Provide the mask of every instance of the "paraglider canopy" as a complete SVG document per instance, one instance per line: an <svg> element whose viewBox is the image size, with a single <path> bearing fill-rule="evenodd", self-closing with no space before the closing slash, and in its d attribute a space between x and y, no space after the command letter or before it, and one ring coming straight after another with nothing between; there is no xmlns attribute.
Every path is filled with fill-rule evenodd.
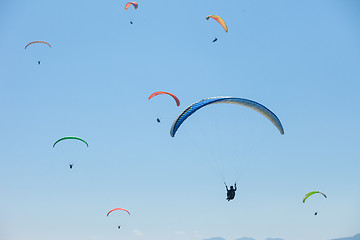
<svg viewBox="0 0 360 240"><path fill-rule="evenodd" d="M132 4L136 10L138 7L138 3L136 2L128 2L127 4L126 2L125 9L126 11Z"/></svg>
<svg viewBox="0 0 360 240"><path fill-rule="evenodd" d="M42 41L35 41L28 43L25 47L26 50L27 48L27 47L33 44L38 43L46 44L47 45L51 48L51 46L48 42Z"/></svg>
<svg viewBox="0 0 360 240"><path fill-rule="evenodd" d="M158 91L153 93L149 96L148 100L149 100L155 96L165 94L170 95L175 101L178 107L179 105L180 107L180 102L178 98L173 94L168 92L160 91Z"/></svg>
<svg viewBox="0 0 360 240"><path fill-rule="evenodd" d="M111 210L107 213L107 215L108 217L111 212L119 210L124 211L128 213L130 216L130 212L127 210L123 208L115 208Z"/></svg>
<svg viewBox="0 0 360 240"><path fill-rule="evenodd" d="M57 140L53 145L53 147L55 147L57 143L58 143L64 140L72 140L70 139L74 140L78 140L86 144L87 148L88 147L88 143L84 140L78 137L68 136L69 137L64 137Z"/></svg>
<svg viewBox="0 0 360 240"><path fill-rule="evenodd" d="M216 15L210 15L206 17L206 20L209 20L211 18L215 20L223 27L226 32L228 32L228 30L227 25L226 25L224 20L220 17Z"/></svg>
<svg viewBox="0 0 360 240"><path fill-rule="evenodd" d="M256 111L264 116L274 124L277 128L281 134L284 134L284 130L280 121L278 117L271 111L267 108L261 104L251 100L241 98L229 97L213 97L204 99L191 105L184 110L175 120L171 128L170 134L173 138L178 129L187 118L200 109L208 105L220 103L227 103L241 105L247 107Z"/></svg>
<svg viewBox="0 0 360 240"><path fill-rule="evenodd" d="M326 198L328 197L323 193L319 191L314 191L307 193L304 197L302 201L303 201L304 204L306 200L311 196L318 193L322 195Z"/></svg>

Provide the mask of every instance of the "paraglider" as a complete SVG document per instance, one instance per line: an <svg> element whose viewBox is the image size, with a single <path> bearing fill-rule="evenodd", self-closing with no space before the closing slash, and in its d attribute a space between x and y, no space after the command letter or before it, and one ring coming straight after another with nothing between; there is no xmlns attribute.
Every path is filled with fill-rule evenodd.
<svg viewBox="0 0 360 240"><path fill-rule="evenodd" d="M123 208L115 208L111 210L107 213L107 216L109 216L109 214L115 211L123 211L129 214L127 215L130 215L130 212L127 210ZM118 225L117 228L120 229L121 227L121 225Z"/></svg>
<svg viewBox="0 0 360 240"><path fill-rule="evenodd" d="M60 142L61 142L65 140L77 140L83 142L86 146L87 147L88 147L88 143L84 140L78 137L68 136L69 137L64 137L59 139L53 144L53 148ZM73 163L69 163L69 166L71 170L73 167Z"/></svg>
<svg viewBox="0 0 360 240"><path fill-rule="evenodd" d="M127 4L126 2L125 9L126 10L128 10L130 6L133 6L135 10L138 8L138 3L136 2L128 2ZM133 22L131 19L130 24L133 24Z"/></svg>
<svg viewBox="0 0 360 240"><path fill-rule="evenodd" d="M228 201L233 200L235 196L235 192L237 189L236 183L234 184L235 188L232 186L231 185L229 190L228 187L226 184L225 182L225 184L227 192L227 196L226 200Z"/></svg>
<svg viewBox="0 0 360 240"><path fill-rule="evenodd" d="M153 93L149 96L148 100L149 100L155 96L165 94L170 95L175 101L178 107L179 105L180 107L180 102L178 98L173 94L168 92L160 91L158 91Z"/></svg>
<svg viewBox="0 0 360 240"><path fill-rule="evenodd" d="M188 107L177 117L172 125L170 132L171 137L174 137L177 131L181 125L187 118L200 109L208 105L219 103L228 103L240 105L247 107L256 111L261 114L273 123L277 128L281 134L285 134L281 123L278 117L274 113L264 106L254 101L246 99L241 98L229 97L210 97L212 98L207 98L193 104Z"/></svg>
<svg viewBox="0 0 360 240"><path fill-rule="evenodd" d="M320 194L324 196L326 198L328 197L323 193L319 191L313 191L308 193L303 197L303 202L304 204L306 200L311 196L315 194ZM319 212L315 212L314 215L316 216L318 213Z"/></svg>
<svg viewBox="0 0 360 240"><path fill-rule="evenodd" d="M51 49L51 45L47 42L43 41L35 41L28 43L25 47L25 51L27 48L27 47L33 44L44 44L50 47ZM40 65L40 60L37 61L38 65Z"/></svg>
<svg viewBox="0 0 360 240"><path fill-rule="evenodd" d="M209 20L211 18L218 22L223 28L226 31L224 32L228 32L228 30L227 25L226 25L224 20L220 17L216 15L210 15L206 17L206 20ZM218 40L215 36L215 39L211 42L216 42Z"/></svg>
<svg viewBox="0 0 360 240"><path fill-rule="evenodd" d="M148 100L149 100L156 96L166 94L164 95L168 95L170 96L174 99L177 106L180 106L180 101L174 94L167 92L162 91L158 91L153 93L149 96ZM157 118L157 122L160 123L160 118Z"/></svg>

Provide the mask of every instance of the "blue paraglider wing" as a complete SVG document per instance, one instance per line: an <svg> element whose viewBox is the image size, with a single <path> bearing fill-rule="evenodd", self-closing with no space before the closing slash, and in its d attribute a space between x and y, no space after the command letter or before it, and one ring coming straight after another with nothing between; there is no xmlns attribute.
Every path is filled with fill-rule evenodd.
<svg viewBox="0 0 360 240"><path fill-rule="evenodd" d="M184 110L176 119L173 124L170 131L170 136L174 137L176 132L183 122L190 116L198 110L205 106L218 103L228 103L240 105L247 107L254 110L258 112L264 116L269 120L277 127L281 134L285 134L281 123L277 116L271 111L267 108L261 104L251 100L241 98L229 97L213 97L211 98L204 99L191 105Z"/></svg>

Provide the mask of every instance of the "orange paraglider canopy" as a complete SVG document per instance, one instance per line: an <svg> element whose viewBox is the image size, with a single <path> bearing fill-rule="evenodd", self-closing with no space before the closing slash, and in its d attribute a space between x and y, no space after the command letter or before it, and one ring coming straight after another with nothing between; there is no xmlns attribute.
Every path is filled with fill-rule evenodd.
<svg viewBox="0 0 360 240"><path fill-rule="evenodd" d="M117 210L121 210L127 212L130 216L130 212L128 210L121 208L115 208L111 210L107 213L107 215L108 217L110 213Z"/></svg>
<svg viewBox="0 0 360 240"><path fill-rule="evenodd" d="M226 32L228 32L228 29L226 25L224 20L220 17L216 15L210 15L206 17L206 20L210 20L208 19L211 18L215 20L223 27Z"/></svg>
<svg viewBox="0 0 360 240"><path fill-rule="evenodd" d="M42 43L48 45L50 47L52 46L48 43L44 41L34 41L29 43L25 46L25 50L29 45L36 43Z"/></svg>
<svg viewBox="0 0 360 240"><path fill-rule="evenodd" d="M127 4L126 2L125 9L126 11L132 4L136 10L138 7L138 3L136 2L128 2Z"/></svg>
<svg viewBox="0 0 360 240"><path fill-rule="evenodd" d="M172 96L176 102L177 106L180 106L180 102L178 98L173 94L168 92L160 91L158 91L153 93L149 96L148 100L149 100L153 97L158 95L165 94Z"/></svg>

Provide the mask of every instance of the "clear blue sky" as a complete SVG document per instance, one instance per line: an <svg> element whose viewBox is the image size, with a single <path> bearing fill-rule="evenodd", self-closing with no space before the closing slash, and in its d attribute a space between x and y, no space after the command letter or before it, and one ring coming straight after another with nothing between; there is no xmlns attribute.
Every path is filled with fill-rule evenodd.
<svg viewBox="0 0 360 240"><path fill-rule="evenodd" d="M0 133L0 240L113 240L117 239L138 240L201 240L213 237L222 237L228 240L246 237L262 240L270 237L288 240L327 240L355 235L360 232L360 147L360 111L359 107L360 71L360 4L357 0L281 1L255 0L205 1L176 0L162 1L139 1L139 9L125 11L123 1L87 1L5 0L0 2ZM187 119L173 139L168 135L172 122L183 109L194 102L211 96L232 96L251 99L263 104L276 113L284 126L285 134L281 135L269 121L254 111L234 105L214 105L203 109ZM229 184L238 179L238 190L234 201L227 202L222 176ZM78 142L66 142L52 149L53 142L64 136L78 136L88 140L88 149ZM172 92L179 97L182 105L178 108L169 96L157 96L149 102L148 95L159 90ZM211 14L220 15L228 25L228 34L213 20L206 21L205 17ZM327 199L316 195L305 204L300 201L306 192L320 190L328 195ZM107 210L121 206L131 211L131 216L119 213L106 217ZM48 41L52 48L35 44L24 51L25 44L36 40ZM75 164L71 171L67 165L70 161Z"/></svg>

